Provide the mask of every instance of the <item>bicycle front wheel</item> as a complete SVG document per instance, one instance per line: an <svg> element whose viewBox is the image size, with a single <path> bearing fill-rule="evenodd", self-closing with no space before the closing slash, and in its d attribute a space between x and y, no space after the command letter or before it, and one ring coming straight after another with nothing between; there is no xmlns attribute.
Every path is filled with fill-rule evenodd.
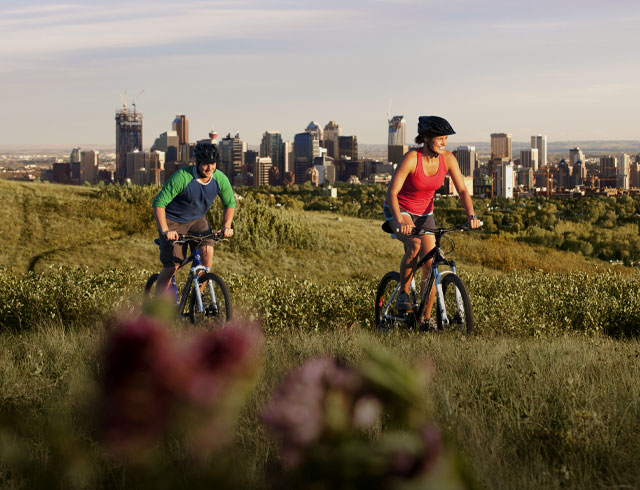
<svg viewBox="0 0 640 490"><path fill-rule="evenodd" d="M195 288L191 291L191 294L188 313L192 323L204 324L212 326L221 326L230 321L232 317L232 307L229 290L222 278L213 273L206 273L199 277L197 283L201 287L202 309L200 312L196 297Z"/></svg>
<svg viewBox="0 0 640 490"><path fill-rule="evenodd" d="M453 328L466 335L472 334L474 326L474 320L469 295L463 282L457 274L449 273L442 278L442 291L444 303L446 310L446 316L448 320L448 327ZM446 327L440 305L440 299L438 297L436 313L437 324L440 331Z"/></svg>
<svg viewBox="0 0 640 490"><path fill-rule="evenodd" d="M399 313L396 307L396 302L399 291L400 279L400 273L393 271L384 275L378 286L375 301L375 324L378 330L385 332L395 328L400 321L396 320L404 314Z"/></svg>

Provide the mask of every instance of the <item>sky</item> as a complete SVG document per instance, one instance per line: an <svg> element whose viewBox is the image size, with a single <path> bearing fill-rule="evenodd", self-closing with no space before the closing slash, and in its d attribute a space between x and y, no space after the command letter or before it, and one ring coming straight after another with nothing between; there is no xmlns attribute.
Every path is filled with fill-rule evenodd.
<svg viewBox="0 0 640 490"><path fill-rule="evenodd" d="M144 115L144 148L148 148L159 134L170 129L176 113L189 116L191 141L204 138L212 127L222 136L238 133L250 145L258 144L264 131L277 130L289 141L313 120L323 127L330 120L338 121L345 135L356 135L360 144L387 144L387 113L406 116L408 144L413 140L418 116L433 114L447 118L457 132L452 141L488 141L490 132L510 132L514 141L528 141L533 134L546 134L549 140L640 140L640 3L636 0L542 0L525 2L510 0L463 1L459 0L326 0L320 3L301 0L165 1L0 1L0 145L115 145L115 111L122 106L121 96Z"/></svg>

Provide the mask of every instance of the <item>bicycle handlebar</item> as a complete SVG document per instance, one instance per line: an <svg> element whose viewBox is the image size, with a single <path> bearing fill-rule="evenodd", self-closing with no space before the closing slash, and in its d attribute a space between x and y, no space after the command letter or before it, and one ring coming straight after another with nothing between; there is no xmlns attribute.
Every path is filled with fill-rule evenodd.
<svg viewBox="0 0 640 490"><path fill-rule="evenodd" d="M203 241L207 239L212 239L215 241L220 241L225 240L224 234L220 232L215 232L205 235L185 235L179 234L177 240L173 241L175 243L199 242Z"/></svg>
<svg viewBox="0 0 640 490"><path fill-rule="evenodd" d="M457 231L473 231L466 223L447 228L438 228L418 230L414 227L411 234L417 236L427 234L429 233L437 235L443 235L450 232ZM393 230L391 228L390 221L385 221L382 226L383 231L390 233L399 233L399 229ZM480 227L484 224L481 220Z"/></svg>

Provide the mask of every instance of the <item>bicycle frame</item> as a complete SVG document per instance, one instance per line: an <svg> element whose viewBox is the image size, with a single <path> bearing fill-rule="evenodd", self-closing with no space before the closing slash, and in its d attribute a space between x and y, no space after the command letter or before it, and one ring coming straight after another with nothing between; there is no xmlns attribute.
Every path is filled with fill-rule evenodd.
<svg viewBox="0 0 640 490"><path fill-rule="evenodd" d="M436 240L435 246L423 257L417 263L411 278L410 290L414 304L417 309L416 317L420 319L427 305L427 293L431 291L435 282L436 296L441 314L442 322L444 326L448 326L450 322L447 316L442 287L442 277L451 273L456 274L456 269L455 262L446 259L443 254L440 248L441 234L435 234ZM415 281L415 272L427 262L433 258L426 281L426 286L422 289L419 302L417 295L417 289ZM385 317L386 316L390 306L395 300L401 289L401 284L399 282L383 309ZM389 318L396 321L407 322L408 316L397 316L389 315ZM462 299L456 289L456 303L461 304ZM451 269L440 272L438 268L443 265L447 266Z"/></svg>

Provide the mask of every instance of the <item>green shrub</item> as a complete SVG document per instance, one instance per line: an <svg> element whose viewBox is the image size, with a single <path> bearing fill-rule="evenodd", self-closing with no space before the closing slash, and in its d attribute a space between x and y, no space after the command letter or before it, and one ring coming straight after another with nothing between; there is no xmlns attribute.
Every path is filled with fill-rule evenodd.
<svg viewBox="0 0 640 490"><path fill-rule="evenodd" d="M148 274L142 271L122 270L109 270L99 273L90 273L85 269L60 269L44 273L36 273L30 272L22 276L4 271L0 275L0 331L16 331L33 328L52 321L71 327L92 322L104 315L115 310L129 298L129 292L137 290L141 291Z"/></svg>

